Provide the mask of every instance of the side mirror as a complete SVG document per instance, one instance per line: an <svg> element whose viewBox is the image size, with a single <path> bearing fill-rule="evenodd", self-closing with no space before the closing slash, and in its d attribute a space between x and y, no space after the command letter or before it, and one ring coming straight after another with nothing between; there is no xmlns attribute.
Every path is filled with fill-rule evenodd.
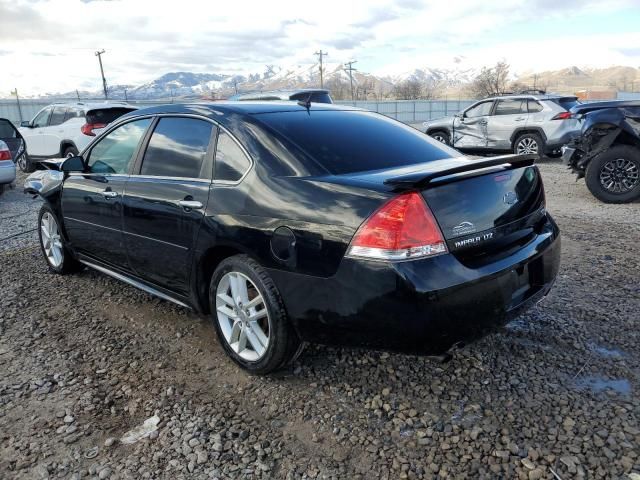
<svg viewBox="0 0 640 480"><path fill-rule="evenodd" d="M21 121L20 123L20 127L25 127L30 128L31 126L31 125L30 121Z"/></svg>
<svg viewBox="0 0 640 480"><path fill-rule="evenodd" d="M85 163L83 157L79 156L74 156L66 159L62 164L60 168L61 172L84 172L85 168Z"/></svg>

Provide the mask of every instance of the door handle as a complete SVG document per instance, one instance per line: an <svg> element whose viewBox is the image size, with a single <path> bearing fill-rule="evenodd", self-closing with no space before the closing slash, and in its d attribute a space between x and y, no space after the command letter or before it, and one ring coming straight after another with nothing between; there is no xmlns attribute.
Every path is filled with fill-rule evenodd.
<svg viewBox="0 0 640 480"><path fill-rule="evenodd" d="M118 193L114 191L110 190L106 190L100 193L107 199L111 198L114 198L118 196Z"/></svg>
<svg viewBox="0 0 640 480"><path fill-rule="evenodd" d="M188 210L195 209L199 209L203 208L203 204L201 202L192 200L182 200L177 203L185 209L190 209Z"/></svg>
<svg viewBox="0 0 640 480"><path fill-rule="evenodd" d="M488 123L486 120L483 120L479 122L480 124L485 125Z"/></svg>
<svg viewBox="0 0 640 480"><path fill-rule="evenodd" d="M526 119L522 117L519 117L514 120L516 121L523 121Z"/></svg>

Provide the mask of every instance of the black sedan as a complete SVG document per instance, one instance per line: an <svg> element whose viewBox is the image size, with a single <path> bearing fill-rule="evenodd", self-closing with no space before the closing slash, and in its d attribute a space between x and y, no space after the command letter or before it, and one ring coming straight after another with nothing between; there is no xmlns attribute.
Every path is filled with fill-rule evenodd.
<svg viewBox="0 0 640 480"><path fill-rule="evenodd" d="M38 219L42 251L51 271L63 274L88 266L168 300L211 315L217 334L228 355L243 368L263 375L294 359L304 341L387 349L434 356L491 331L546 295L557 274L560 255L560 231L546 210L542 178L532 158L512 156L473 160L403 124L372 112L319 104L233 102L156 107L127 114L112 125L79 155L65 160L59 172L38 172L28 179L25 190L46 198Z"/></svg>

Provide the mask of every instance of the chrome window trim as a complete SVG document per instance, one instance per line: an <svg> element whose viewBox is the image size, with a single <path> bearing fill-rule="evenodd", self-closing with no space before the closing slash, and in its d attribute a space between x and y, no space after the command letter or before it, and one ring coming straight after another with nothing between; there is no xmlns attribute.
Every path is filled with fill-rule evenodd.
<svg viewBox="0 0 640 480"><path fill-rule="evenodd" d="M221 130L228 134L231 139L235 142L249 161L250 165L249 166L241 177L237 181L221 180L215 180L215 171L217 148L219 136L216 138L216 142L214 154L214 168L212 185L225 186L230 187L239 185L246 177L252 169L255 163L254 159L252 157L246 149L230 131L222 125L218 125Z"/></svg>
<svg viewBox="0 0 640 480"><path fill-rule="evenodd" d="M69 174L69 178L74 177L94 176L103 177L130 177L130 175L128 174L104 173L88 173L74 172L70 172Z"/></svg>
<svg viewBox="0 0 640 480"><path fill-rule="evenodd" d="M139 178L141 179L158 180L185 181L203 183L210 184L212 181L209 179L204 179L197 177L175 177L167 176L145 175L133 174L129 176L136 179Z"/></svg>

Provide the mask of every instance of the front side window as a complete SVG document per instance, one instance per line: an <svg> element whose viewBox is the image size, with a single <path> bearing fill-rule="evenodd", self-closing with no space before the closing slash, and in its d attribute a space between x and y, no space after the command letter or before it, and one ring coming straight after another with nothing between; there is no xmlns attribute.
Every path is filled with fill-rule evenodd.
<svg viewBox="0 0 640 480"><path fill-rule="evenodd" d="M88 169L91 173L112 174L127 174L135 153L140 142L151 122L151 118L146 118L127 123L119 127L112 131L104 137L91 149L88 160Z"/></svg>
<svg viewBox="0 0 640 480"><path fill-rule="evenodd" d="M4 119L0 119L0 139L10 139L17 138L17 132L16 130L10 121Z"/></svg>
<svg viewBox="0 0 640 480"><path fill-rule="evenodd" d="M51 117L49 122L49 126L54 126L62 124L64 122L67 108L58 106L53 109Z"/></svg>
<svg viewBox="0 0 640 480"><path fill-rule="evenodd" d="M230 135L224 131L220 130L217 143L215 161L215 174L214 178L219 181L238 182L251 166L251 162L242 149Z"/></svg>
<svg viewBox="0 0 640 480"><path fill-rule="evenodd" d="M160 119L151 137L143 159L140 174L145 175L172 177L198 178L211 179L212 162L208 160L207 151L214 127L213 123L193 118L166 117Z"/></svg>
<svg viewBox="0 0 640 480"><path fill-rule="evenodd" d="M34 119L32 123L33 128L37 128L44 127L48 125L50 114L51 116L52 108L48 107L41 111Z"/></svg>
<svg viewBox="0 0 640 480"><path fill-rule="evenodd" d="M493 115L510 115L527 113L527 99L504 99L497 102L495 110Z"/></svg>
<svg viewBox="0 0 640 480"><path fill-rule="evenodd" d="M465 116L469 118L474 118L489 115L494 101L487 101L489 102L484 102L477 105L471 108L465 112Z"/></svg>

